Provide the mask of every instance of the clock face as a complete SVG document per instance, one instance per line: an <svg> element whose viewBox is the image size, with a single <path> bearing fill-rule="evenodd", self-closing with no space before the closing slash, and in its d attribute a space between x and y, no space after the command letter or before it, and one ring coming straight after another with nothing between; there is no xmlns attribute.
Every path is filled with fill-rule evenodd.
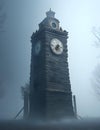
<svg viewBox="0 0 100 130"><path fill-rule="evenodd" d="M35 54L38 55L41 49L41 41L38 41L35 46Z"/></svg>
<svg viewBox="0 0 100 130"><path fill-rule="evenodd" d="M55 38L53 39L52 39L50 44L51 48L54 53L59 55L60 54L63 52L63 45L61 41Z"/></svg>
<svg viewBox="0 0 100 130"><path fill-rule="evenodd" d="M54 28L58 27L57 26L55 22L52 22L52 27Z"/></svg>
<svg viewBox="0 0 100 130"><path fill-rule="evenodd" d="M54 29L58 29L59 27L57 26L59 26L57 22L55 20L51 20L53 21L50 21L50 26Z"/></svg>

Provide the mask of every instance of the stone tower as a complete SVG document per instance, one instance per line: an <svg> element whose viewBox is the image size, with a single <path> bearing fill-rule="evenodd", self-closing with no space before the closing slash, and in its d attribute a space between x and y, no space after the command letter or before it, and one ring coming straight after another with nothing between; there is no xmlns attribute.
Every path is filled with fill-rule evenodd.
<svg viewBox="0 0 100 130"><path fill-rule="evenodd" d="M74 117L74 115L72 103L72 95L70 81L69 77L68 60L68 56L67 43L68 33L59 26L59 20L55 18L55 12L51 11L51 8L50 11L46 12L46 17L39 25L39 30L32 34L31 40L32 44L31 59L31 66L30 81L30 85L29 106L29 118L36 119L54 119L69 118Z"/></svg>

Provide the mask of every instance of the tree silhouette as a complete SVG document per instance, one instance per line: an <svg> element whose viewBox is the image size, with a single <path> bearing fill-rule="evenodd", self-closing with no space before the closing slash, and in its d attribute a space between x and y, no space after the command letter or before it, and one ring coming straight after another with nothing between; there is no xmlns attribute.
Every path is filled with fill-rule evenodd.
<svg viewBox="0 0 100 130"><path fill-rule="evenodd" d="M3 97L4 93L4 79L3 66L3 54L4 56L3 51L3 38L5 34L4 35L5 31L4 27L6 19L6 14L4 6L5 8L5 0L0 0L0 98Z"/></svg>
<svg viewBox="0 0 100 130"><path fill-rule="evenodd" d="M95 68L93 72L92 83L93 87L95 91L98 96L99 99L100 97L100 65L99 60L100 56L98 56L98 63ZM95 36L96 40L94 43L94 46L99 49L100 47L100 28L96 29L98 28L95 27L94 26L92 31L94 36Z"/></svg>

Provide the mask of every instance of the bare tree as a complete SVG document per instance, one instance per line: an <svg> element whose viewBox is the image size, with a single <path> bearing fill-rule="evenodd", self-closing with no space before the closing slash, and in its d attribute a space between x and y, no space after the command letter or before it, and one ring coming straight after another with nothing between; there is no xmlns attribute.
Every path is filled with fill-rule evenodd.
<svg viewBox="0 0 100 130"><path fill-rule="evenodd" d="M100 97L100 64L97 64L97 65L94 70L91 82L92 82L93 87L95 91L98 96L99 99Z"/></svg>
<svg viewBox="0 0 100 130"><path fill-rule="evenodd" d="M100 61L99 63L100 58L99 60L100 56L98 56L98 63L95 68L93 72L92 81L91 81L94 89L96 93L98 96L99 99L100 97ZM98 28L95 27L94 26L92 31L94 36L95 36L96 40L94 43L94 46L99 49L100 47L100 28L96 29Z"/></svg>
<svg viewBox="0 0 100 130"><path fill-rule="evenodd" d="M3 97L4 93L4 79L3 66L3 38L1 37L4 37L5 33L4 35L5 30L4 27L6 19L5 5L5 0L0 0L0 98Z"/></svg>

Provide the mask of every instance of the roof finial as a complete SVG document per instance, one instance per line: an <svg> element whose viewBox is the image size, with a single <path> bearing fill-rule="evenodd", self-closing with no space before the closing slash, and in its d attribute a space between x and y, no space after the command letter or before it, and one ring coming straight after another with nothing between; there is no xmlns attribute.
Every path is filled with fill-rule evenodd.
<svg viewBox="0 0 100 130"><path fill-rule="evenodd" d="M52 11L50 7L50 10L47 12L46 13L47 17L51 17L54 18L55 16L55 12Z"/></svg>

